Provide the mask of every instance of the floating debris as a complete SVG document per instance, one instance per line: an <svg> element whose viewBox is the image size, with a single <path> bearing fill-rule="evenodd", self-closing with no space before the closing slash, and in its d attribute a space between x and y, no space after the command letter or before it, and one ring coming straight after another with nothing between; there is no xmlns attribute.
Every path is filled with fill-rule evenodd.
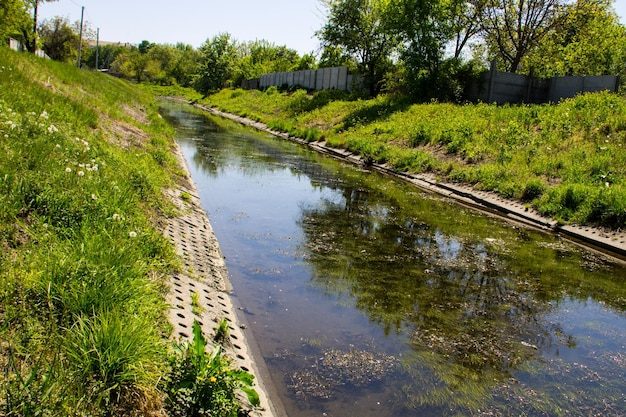
<svg viewBox="0 0 626 417"><path fill-rule="evenodd" d="M294 392L296 397L301 400L306 400L310 398L329 400L333 398L334 394L339 387L347 385L358 388L362 388L385 379L393 372L397 364L397 359L392 356L367 350L362 350L353 347L349 350L340 350L336 349L322 350L321 355L299 355L286 351L273 356L277 359L289 360L299 363L303 363L306 368L286 375L287 385Z"/></svg>

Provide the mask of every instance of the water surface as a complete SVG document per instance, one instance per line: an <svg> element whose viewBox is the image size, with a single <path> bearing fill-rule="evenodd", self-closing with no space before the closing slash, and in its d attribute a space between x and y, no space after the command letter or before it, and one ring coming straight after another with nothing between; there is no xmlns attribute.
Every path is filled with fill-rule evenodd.
<svg viewBox="0 0 626 417"><path fill-rule="evenodd" d="M626 415L626 269L556 237L528 230L475 211L393 179L347 165L288 142L192 111L181 104L164 103L163 114L175 125L178 138L226 260L235 294L268 366L271 378L290 417L307 416L601 416Z"/></svg>

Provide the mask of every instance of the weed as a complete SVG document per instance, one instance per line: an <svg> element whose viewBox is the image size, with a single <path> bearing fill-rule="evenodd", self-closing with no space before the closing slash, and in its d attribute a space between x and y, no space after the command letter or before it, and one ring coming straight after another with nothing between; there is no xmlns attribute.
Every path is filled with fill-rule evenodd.
<svg viewBox="0 0 626 417"><path fill-rule="evenodd" d="M196 315L196 316L200 316L204 312L204 308L203 307L200 303L200 298L198 293L196 292L192 292L191 294L192 308L192 313Z"/></svg>
<svg viewBox="0 0 626 417"><path fill-rule="evenodd" d="M259 406L259 398L257 392L252 388L254 376L243 370L234 370L229 368L230 362L222 353L221 345L214 347L210 353L206 352L207 347L205 338L198 322L194 320L193 331L193 340L189 343L178 344L170 360L172 371L163 385L167 395L166 404L166 409L171 416L187 416L191 417L208 416L235 416L241 408L240 404L235 400L235 392L240 389L245 393L251 404L255 406Z"/></svg>
<svg viewBox="0 0 626 417"><path fill-rule="evenodd" d="M216 343L222 344L226 342L228 340L229 332L230 334L229 327L229 323L226 319L222 319L218 324L218 325L215 329L215 333L213 339Z"/></svg>

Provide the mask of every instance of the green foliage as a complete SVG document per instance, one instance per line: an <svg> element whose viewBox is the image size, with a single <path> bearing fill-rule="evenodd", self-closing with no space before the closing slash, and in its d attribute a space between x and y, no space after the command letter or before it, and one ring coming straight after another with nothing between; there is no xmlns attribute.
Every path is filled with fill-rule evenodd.
<svg viewBox="0 0 626 417"><path fill-rule="evenodd" d="M625 75L626 52L626 27L620 24L618 16L611 10L611 0L594 1L580 0L572 4L566 5L559 13L558 22L545 38L524 60L524 67L532 70L536 76L547 78L552 76L579 75Z"/></svg>
<svg viewBox="0 0 626 417"><path fill-rule="evenodd" d="M194 84L194 88L200 93L205 94L216 91L224 87L231 78L235 67L237 55L237 50L235 42L231 39L231 35L227 33L222 33L205 42L200 48L201 62Z"/></svg>
<svg viewBox="0 0 626 417"><path fill-rule="evenodd" d="M174 354L171 358L171 373L166 382L164 388L167 394L166 408L170 416L200 417L204 416L237 417L240 406L235 397L235 391L242 390L247 396L252 405L259 406L259 395L251 388L253 384L253 376L246 371L229 369L230 362L222 353L221 345L214 347L210 353L206 353L207 345L206 340L197 321L193 323L193 340L189 343L184 343L177 345Z"/></svg>
<svg viewBox="0 0 626 417"><path fill-rule="evenodd" d="M8 44L8 39L13 38L25 43L26 42L33 25L31 16L28 12L26 3L22 0L3 0L0 4L0 22L3 22L0 26L0 42L4 45Z"/></svg>
<svg viewBox="0 0 626 417"><path fill-rule="evenodd" d="M385 73L389 70L391 54L397 46L398 42L394 32L390 30L386 2L378 0L343 0L335 2L328 2L328 21L317 33L323 47L329 50L340 51L339 56L348 56L356 60L359 71L364 77L364 82L367 89L373 97L380 92Z"/></svg>
<svg viewBox="0 0 626 417"><path fill-rule="evenodd" d="M69 23L67 18L57 17L43 23L40 27L38 31L42 44L42 48L51 59L63 62L73 62L77 59L78 53L79 34L75 33Z"/></svg>
<svg viewBox="0 0 626 417"><path fill-rule="evenodd" d="M240 85L242 80L247 80L257 78L268 73L295 71L314 68L315 58L311 55L299 56L296 50L291 49L284 46L278 46L265 40L255 40L257 41L244 42L237 45L238 51L238 56L233 76L233 85Z"/></svg>

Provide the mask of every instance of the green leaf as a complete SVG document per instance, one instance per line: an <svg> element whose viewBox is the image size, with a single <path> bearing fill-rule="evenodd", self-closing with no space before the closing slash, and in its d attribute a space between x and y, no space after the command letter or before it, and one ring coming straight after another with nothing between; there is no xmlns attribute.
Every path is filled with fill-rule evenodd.
<svg viewBox="0 0 626 417"><path fill-rule="evenodd" d="M260 401L258 393L253 389L245 386L240 389L246 394L248 399L252 405L256 406L260 406Z"/></svg>

